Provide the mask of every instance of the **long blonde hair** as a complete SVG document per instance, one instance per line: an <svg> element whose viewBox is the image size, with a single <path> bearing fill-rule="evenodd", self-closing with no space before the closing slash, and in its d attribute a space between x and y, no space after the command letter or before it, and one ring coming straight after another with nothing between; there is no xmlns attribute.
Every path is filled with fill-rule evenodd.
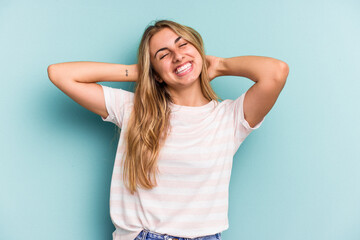
<svg viewBox="0 0 360 240"><path fill-rule="evenodd" d="M157 74L151 65L149 43L152 36L164 28L169 28L193 45L199 52L203 61L202 70L200 74L200 84L202 93L206 99L219 101L218 97L211 87L208 75L206 57L202 39L199 33L192 28L167 20L161 20L147 27L142 37L138 51L138 63L139 77L135 85L134 102L133 109L128 122L125 138L125 151L123 165L123 178L125 185L132 195L136 191L138 186L149 189L157 186L156 175L159 172L157 162L158 155L169 133L169 121L171 110L168 103L173 102L164 82L157 82L155 76Z"/></svg>

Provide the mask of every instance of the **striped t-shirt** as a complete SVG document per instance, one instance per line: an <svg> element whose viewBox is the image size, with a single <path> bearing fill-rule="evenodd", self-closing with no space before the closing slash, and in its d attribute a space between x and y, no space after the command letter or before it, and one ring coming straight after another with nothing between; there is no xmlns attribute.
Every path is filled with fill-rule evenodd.
<svg viewBox="0 0 360 240"><path fill-rule="evenodd" d="M235 100L211 101L203 106L193 107L171 104L171 112L170 121L171 131L159 153L158 164L160 173L157 179L158 185L149 191L141 188L132 196L125 187L122 178L121 162L124 151L124 135L129 117L133 107L134 93L120 89L103 86L106 106L109 116L105 119L101 117L102 121L108 121L117 125L121 130L113 171L110 194L110 213L111 219L116 229L113 233L113 240L133 240L144 229L159 233L188 238L211 235L228 229L228 208L229 186L233 157L240 145L252 130L259 128L264 119L252 129L244 118L243 107L244 93Z"/></svg>

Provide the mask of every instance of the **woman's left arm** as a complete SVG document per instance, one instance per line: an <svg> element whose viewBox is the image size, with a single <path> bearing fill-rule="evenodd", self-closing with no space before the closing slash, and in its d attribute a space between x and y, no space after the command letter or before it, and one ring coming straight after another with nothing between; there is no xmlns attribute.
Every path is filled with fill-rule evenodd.
<svg viewBox="0 0 360 240"><path fill-rule="evenodd" d="M271 109L275 103L285 84L289 71L288 65L284 62L273 58L260 56L242 56L230 58L221 58L210 56L206 56L209 64L209 73L211 79L212 79L218 76L225 76L229 75L234 76L239 76L248 78L255 82L255 84L247 90L244 101L244 117L251 127L253 127L261 121Z"/></svg>

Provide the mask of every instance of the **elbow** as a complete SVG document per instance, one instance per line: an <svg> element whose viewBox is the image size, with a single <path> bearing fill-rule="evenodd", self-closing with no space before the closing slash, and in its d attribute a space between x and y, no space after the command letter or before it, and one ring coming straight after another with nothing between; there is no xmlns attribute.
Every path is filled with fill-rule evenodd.
<svg viewBox="0 0 360 240"><path fill-rule="evenodd" d="M56 81L60 78L60 73L58 69L58 66L56 64L52 64L47 67L48 78L49 76L50 81L56 85Z"/></svg>
<svg viewBox="0 0 360 240"><path fill-rule="evenodd" d="M288 64L282 61L280 61L279 64L278 69L275 75L275 80L280 83L284 85L286 82L289 72L289 68Z"/></svg>
<svg viewBox="0 0 360 240"><path fill-rule="evenodd" d="M54 64L52 64L48 66L47 69L47 73L50 80L51 81L53 82L54 75L53 77L54 73L53 75L54 69Z"/></svg>

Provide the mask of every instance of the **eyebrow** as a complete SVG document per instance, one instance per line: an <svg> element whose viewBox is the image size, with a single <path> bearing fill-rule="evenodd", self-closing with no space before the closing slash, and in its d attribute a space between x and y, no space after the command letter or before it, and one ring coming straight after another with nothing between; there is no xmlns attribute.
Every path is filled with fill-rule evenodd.
<svg viewBox="0 0 360 240"><path fill-rule="evenodd" d="M157 51L154 56L155 59L157 54L157 53L161 51L169 49L166 47L164 48L162 48ZM180 35L179 37L175 39L174 44L175 44L182 38Z"/></svg>

